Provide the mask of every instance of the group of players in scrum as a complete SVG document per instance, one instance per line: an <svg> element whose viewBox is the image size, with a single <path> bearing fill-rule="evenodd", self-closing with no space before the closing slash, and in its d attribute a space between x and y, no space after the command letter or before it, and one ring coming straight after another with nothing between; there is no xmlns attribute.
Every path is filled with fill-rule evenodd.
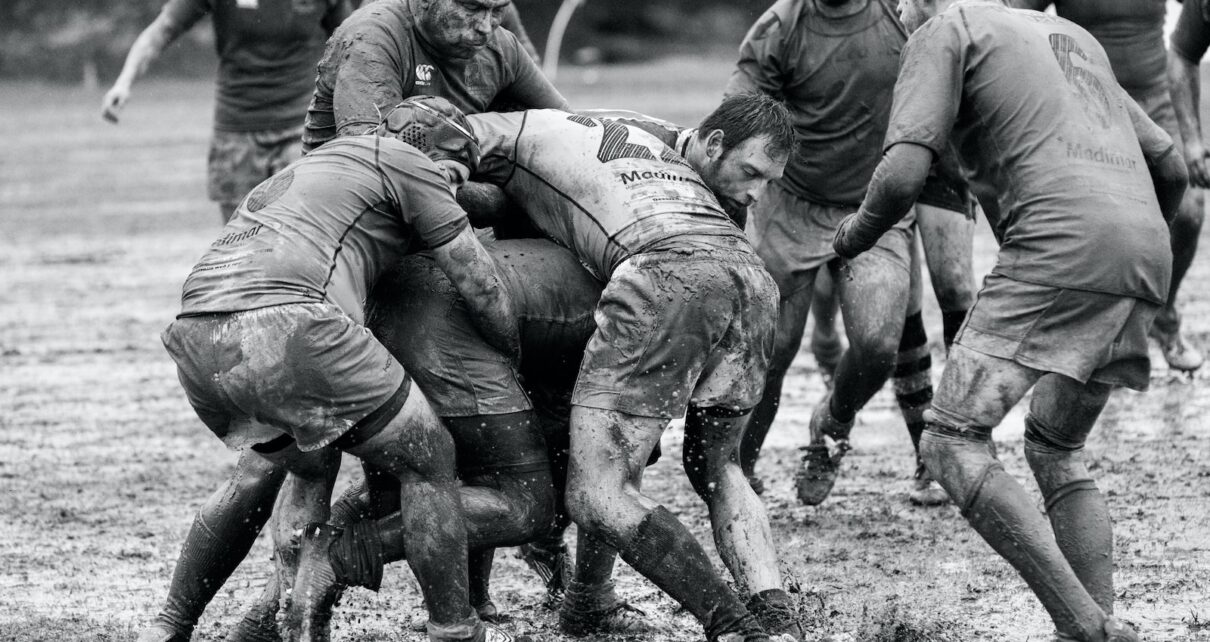
<svg viewBox="0 0 1210 642"><path fill-rule="evenodd" d="M506 640L487 590L493 548L524 544L550 584L565 582L559 623L568 634L641 631L641 617L614 592L609 578L619 556L699 619L709 640L805 639L778 569L776 546L751 467L774 413L789 355L798 347L817 274L827 266L842 304L851 347L838 362L831 394L811 418L812 441L796 480L800 500L818 504L832 488L855 416L892 370L916 386L927 371L921 331L910 330L911 210L930 192L929 204L964 214L970 209L952 167L959 166L1002 243L998 261L962 324L950 323L947 365L930 411L911 418L925 482L934 477L973 527L1018 570L1049 612L1060 640L1135 640L1137 634L1112 615L1112 541L1108 511L1082 460L1082 445L1113 386L1147 387L1147 334L1156 315L1171 307L1173 220L1185 195L1186 164L1175 144L1120 87L1101 44L1073 22L989 0L900 0L897 18L881 0L781 0L752 28L724 102L693 130L623 112L575 113L542 77L517 72L516 40L496 26L505 0L378 2L354 13L327 44L303 139L310 152L252 190L186 280L181 313L163 337L189 399L206 426L242 456L233 475L198 514L175 571L167 603L143 640L187 639L202 609L245 555L272 511L277 573L261 601L231 635L236 639L325 639L333 602L343 586L379 587L384 563L406 559L424 595L430 640ZM641 491L641 478L670 419L685 415L684 471L709 510L716 546L737 587L719 577L704 550L675 516ZM1047 502L1045 516L995 459L990 431L1032 387L1025 453ZM830 52L895 79L893 111L888 88L854 87L826 64L813 69L804 34L841 39L870 36L867 46ZM341 451L363 460L366 483L332 505L331 494ZM574 574L564 581L562 531L573 520L579 527ZM811 92L858 101L865 111L833 114L811 102ZM842 142L879 131L872 155L836 156ZM480 242L470 224L533 238ZM501 97L528 109L485 113ZM880 90L884 120L864 99ZM426 14L446 7L452 19L426 22Z"/></svg>

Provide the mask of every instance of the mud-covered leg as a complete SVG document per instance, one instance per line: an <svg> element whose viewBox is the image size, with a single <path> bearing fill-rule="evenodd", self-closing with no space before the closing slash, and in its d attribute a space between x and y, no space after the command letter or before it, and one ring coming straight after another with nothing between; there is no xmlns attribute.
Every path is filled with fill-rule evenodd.
<svg viewBox="0 0 1210 642"><path fill-rule="evenodd" d="M978 353L960 344L954 344L931 411L932 416L922 441L922 453L929 471L941 483L972 527L1019 572L1051 616L1059 632L1078 640L1100 640L1106 615L1082 584L1056 542L1051 527L1025 489L1006 472L991 451L991 431L1043 373L1006 360Z"/></svg>
<svg viewBox="0 0 1210 642"><path fill-rule="evenodd" d="M925 204L917 204L915 209L917 216L917 225L934 292L942 314L944 343L948 350L974 301L976 292L973 270L973 242L975 221L964 213Z"/></svg>
<svg viewBox="0 0 1210 642"><path fill-rule="evenodd" d="M826 388L831 388L836 368L845 348L839 329L838 322L839 304L838 293L829 270L819 270L816 275L811 305L811 315L813 319L813 327L810 340L810 348Z"/></svg>
<svg viewBox="0 0 1210 642"><path fill-rule="evenodd" d="M812 300L814 280L817 270L812 270L791 280L796 287L781 299L773 356L770 361L762 398L747 419L740 445L740 465L746 477L757 482L752 484L758 493L764 490L755 473L755 467L764 441L778 411L785 376L799 350Z"/></svg>
<svg viewBox="0 0 1210 642"><path fill-rule="evenodd" d="M248 553L271 513L275 498L286 474L285 470L271 463L250 450L242 453L231 476L211 495L199 510L182 546L182 550L173 574L166 603L153 624L140 634L140 642L188 640L199 617L217 592Z"/></svg>
<svg viewBox="0 0 1210 642"><path fill-rule="evenodd" d="M708 506L717 550L734 578L742 594L752 596L747 607L757 617L765 631L771 635L788 634L800 641L804 635L794 610L792 600L782 587L781 576L769 521L763 504L745 481L737 461L737 445L743 423L743 415L719 408L692 408L687 412L683 456L684 469L694 489Z"/></svg>
<svg viewBox="0 0 1210 642"><path fill-rule="evenodd" d="M1113 613L1113 547L1112 526L1106 502L1087 469L1082 446L1110 396L1111 386L1094 383L1083 384L1060 375L1048 375L1040 380L1034 391L1029 414L1026 419L1025 454L1043 495L1047 513L1059 547L1086 589L1106 613Z"/></svg>
<svg viewBox="0 0 1210 642"><path fill-rule="evenodd" d="M708 640L714 640L724 634L761 635L759 625L736 596L715 572L704 550L688 531L669 511L641 493L635 483L642 473L648 457L668 422L664 419L635 416L613 411L575 406L572 412L571 454L567 496L568 507L573 518L580 527L617 549L624 560L682 605L703 624Z"/></svg>

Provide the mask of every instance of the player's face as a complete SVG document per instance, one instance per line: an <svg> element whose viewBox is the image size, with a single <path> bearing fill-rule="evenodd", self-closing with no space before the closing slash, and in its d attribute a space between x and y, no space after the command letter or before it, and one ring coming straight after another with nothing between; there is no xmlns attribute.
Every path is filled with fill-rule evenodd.
<svg viewBox="0 0 1210 642"><path fill-rule="evenodd" d="M469 59L486 46L492 32L500 23L504 8L510 4L510 0L431 0L420 23L425 35L442 54L452 59L459 60Z"/></svg>
<svg viewBox="0 0 1210 642"><path fill-rule="evenodd" d="M770 156L768 149L770 138L766 134L749 138L724 153L711 156L706 166L701 169L702 178L728 212L736 212L756 202L764 192L769 182L781 177L788 158L781 156Z"/></svg>
<svg viewBox="0 0 1210 642"><path fill-rule="evenodd" d="M909 33L913 32L923 25L926 21L932 17L932 12L929 11L931 5L936 5L928 0L898 0L897 10L901 21Z"/></svg>

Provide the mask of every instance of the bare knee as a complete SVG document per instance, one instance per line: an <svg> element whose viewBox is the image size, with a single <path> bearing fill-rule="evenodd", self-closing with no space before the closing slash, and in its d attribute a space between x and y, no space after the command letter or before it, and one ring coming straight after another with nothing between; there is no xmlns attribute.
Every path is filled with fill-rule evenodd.
<svg viewBox="0 0 1210 642"><path fill-rule="evenodd" d="M596 534L605 532L608 525L605 506L607 493L595 492L591 485L579 475L572 475L568 480L565 501L569 515L576 524L590 533Z"/></svg>
<svg viewBox="0 0 1210 642"><path fill-rule="evenodd" d="M1204 220L1204 198L1199 190L1189 190L1181 202L1175 217L1171 223L1171 232L1174 238L1195 238L1200 231Z"/></svg>

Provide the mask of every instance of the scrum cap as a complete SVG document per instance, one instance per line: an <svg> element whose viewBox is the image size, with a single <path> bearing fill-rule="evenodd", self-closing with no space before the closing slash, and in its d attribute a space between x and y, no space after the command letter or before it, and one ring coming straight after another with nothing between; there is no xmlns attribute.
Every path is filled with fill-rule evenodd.
<svg viewBox="0 0 1210 642"><path fill-rule="evenodd" d="M459 109L443 98L432 96L415 96L404 101L388 112L379 125L377 132L380 136L393 137L417 148L433 160L452 160L467 166L472 174L476 170L480 159L480 150L477 138L465 116Z"/></svg>

